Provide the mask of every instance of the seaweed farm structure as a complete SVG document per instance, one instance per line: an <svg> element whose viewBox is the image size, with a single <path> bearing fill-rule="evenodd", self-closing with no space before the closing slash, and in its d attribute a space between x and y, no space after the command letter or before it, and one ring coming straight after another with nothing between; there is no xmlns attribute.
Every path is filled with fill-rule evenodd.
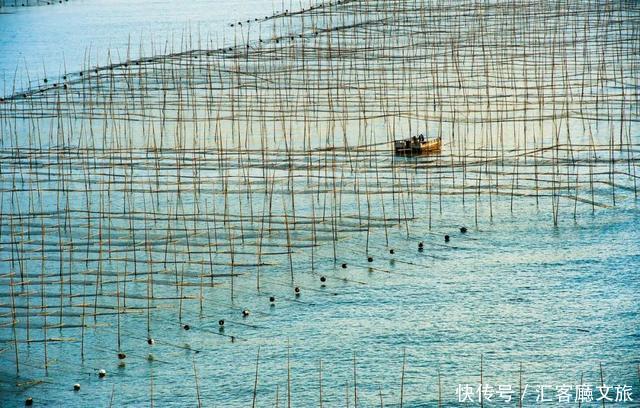
<svg viewBox="0 0 640 408"><path fill-rule="evenodd" d="M0 358L3 375L11 375L17 385L5 393L13 403L28 396L55 404L78 382L78 390L93 387L101 406L118 399L118 387L104 384L131 371L148 377L145 388L129 391L130 403L168 401L154 382L153 364L171 368L194 381L181 401L199 405L207 400L202 385L205 360L220 359L218 343L232 343L240 355L249 352L255 365L226 406L287 404L301 407L314 394L314 403L377 406L381 400L407 399L404 381L399 396L383 386L368 391L358 380L356 355L346 354L344 365L348 385L323 382L322 360L304 392L291 392L290 345L286 346L286 368L273 376L285 382L273 384L261 372L270 344L247 350L241 345L266 335L273 308L286 300L291 308L330 303L381 275L400 280L419 274L403 254L420 252L441 265L455 265L447 249L453 239L480 246L469 236L507 218L524 221L535 215L557 230L609 211L631 211L637 205L639 136L640 5L635 1L579 0L444 1L424 0L342 0L307 5L228 24L232 39L222 45L196 34L185 34L179 45L150 43L131 46L127 56L87 62L80 71L5 81L0 106ZM441 143L436 154L401 157L394 154L394 141L420 134ZM405 266L404 272L376 264L381 259ZM178 336L204 335L202 342L168 337L172 331ZM69 385L56 379L60 372L75 374ZM444 398L435 390L427 397L434 405ZM401 366L403 382L407 361L406 354ZM118 367L101 371L109 361ZM129 58L133 51L149 57Z"/></svg>
<svg viewBox="0 0 640 408"><path fill-rule="evenodd" d="M20 7L28 7L35 6L52 5L57 3L62 4L63 2L67 2L70 0L0 0L0 10L4 8L10 9Z"/></svg>

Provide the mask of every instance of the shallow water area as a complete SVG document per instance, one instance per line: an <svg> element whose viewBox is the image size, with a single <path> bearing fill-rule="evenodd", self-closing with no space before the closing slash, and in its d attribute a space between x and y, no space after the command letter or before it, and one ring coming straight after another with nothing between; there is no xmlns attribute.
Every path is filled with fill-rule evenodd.
<svg viewBox="0 0 640 408"><path fill-rule="evenodd" d="M640 232L638 224L638 64L640 9L632 2L569 1L564 5L533 0L519 3L403 0L342 1L299 6L273 1L175 3L72 0L59 4L0 10L0 70L6 78L0 120L0 406L21 406L32 396L35 406L382 406L479 406L477 387L485 384L485 406L577 405L576 386L589 384L598 399L598 386L631 386L631 407L640 399L640 276ZM441 151L413 158L393 155L392 141L420 132L443 139ZM558 402L558 389L568 385L573 394L569 405ZM473 402L461 401L460 388L469 385ZM512 401L504 401L497 390L508 385ZM277 9L288 13L264 20ZM15 95L12 77L18 65Z"/></svg>

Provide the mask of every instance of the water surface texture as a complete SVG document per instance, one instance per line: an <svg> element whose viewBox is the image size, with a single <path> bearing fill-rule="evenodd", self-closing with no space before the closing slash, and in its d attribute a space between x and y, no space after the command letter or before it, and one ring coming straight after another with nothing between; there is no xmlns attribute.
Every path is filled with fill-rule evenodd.
<svg viewBox="0 0 640 408"><path fill-rule="evenodd" d="M0 69L6 78L0 111L0 406L23 406L30 397L36 406L184 406L405 407L479 406L477 388L482 384L486 406L578 406L577 385L593 390L593 401L581 401L581 406L600 406L598 386L610 386L610 398L626 385L631 400L609 404L637 407L640 399L640 303L638 203L640 8L636 2L526 0L519 2L344 0L324 3L113 1L71 1L60 4L0 9ZM435 154L407 157L394 156L392 141L420 134L443 143ZM461 401L460 390L471 386L473 402ZM568 386L570 402L558 400Z"/></svg>

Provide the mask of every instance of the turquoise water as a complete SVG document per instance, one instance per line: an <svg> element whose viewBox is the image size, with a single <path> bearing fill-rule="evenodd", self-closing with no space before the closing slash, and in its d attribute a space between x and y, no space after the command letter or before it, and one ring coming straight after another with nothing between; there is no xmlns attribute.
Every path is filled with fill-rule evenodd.
<svg viewBox="0 0 640 408"><path fill-rule="evenodd" d="M478 383L480 353L484 354L484 381L517 385L518 363L523 363L525 381L530 384L576 384L583 372L587 381L598 381L597 364L603 362L607 382L637 385L638 299L636 209L605 212L580 224L567 223L555 230L547 218L529 210L522 214L501 214L494 224L483 225L464 236L455 233L449 246L442 245L441 234L429 235L427 227L413 229L425 231L410 241L395 238L397 260L394 266L376 238L375 272L369 273L358 237L341 244L341 259L349 264L348 274L328 260L320 263L316 269L330 277L326 288L320 288L318 277L309 273L304 254L296 258L297 284L303 287L303 295L296 300L289 286L267 282L286 282L287 270L270 270L260 293L250 285L237 285L235 302L229 305L227 297L208 292L202 314L196 302L186 303L183 320L194 327L188 333L181 329L170 309L152 324L157 343L151 348L145 343L145 318L125 315L124 348L128 354L126 368L118 368L115 356L114 317L99 318L101 323L110 323L112 327L87 330L85 362L79 364L77 344L68 343L68 356L64 358L65 346L50 345L51 375L45 378L40 368L23 366L21 378L44 378L46 383L21 392L3 383L5 400L19 405L24 395L35 395L38 400L54 405L64 400L76 406L106 405L115 384L115 404L146 404L149 400L149 377L154 376L154 398L159 405L193 405L195 393L191 363L197 361L202 399L212 405L243 406L250 405L255 354L261 345L259 396L263 406L274 399L276 384L283 393L286 385L286 340L291 343L293 405L306 406L318 396L317 361L323 359L326 403L341 406L344 382L351 381L351 352L356 352L360 401L363 406L375 404L378 385L382 387L387 403L397 402L403 348L407 348L406 399L411 406L434 405L436 396L435 382L438 368L443 378L444 401L453 404L457 383ZM455 226L472 221L460 215L439 222L435 232L452 232ZM21 354L30 360L39 361L40 348L24 346ZM426 239L426 251L420 254L414 249L416 239ZM99 380L94 372L101 367L109 370L107 380ZM217 319L227 319L224 337L218 332ZM13 378L10 362L2 363L6 378ZM70 389L73 382L80 382L84 389L75 395ZM254 313L242 320L239 309L247 307ZM272 309L267 299L275 294L278 304ZM157 360L151 363L144 359L152 351ZM77 336L77 330L64 330L64 336ZM342 282L342 276L365 283ZM174 301L162 302L175 308ZM63 335L53 329L49 335Z"/></svg>
<svg viewBox="0 0 640 408"><path fill-rule="evenodd" d="M322 386L322 406L380 406L400 406L417 407L460 406L455 388L461 384L483 384L512 386L517 399L519 384L528 385L523 406L536 406L535 386L550 385L548 398L555 399L555 385L600 384L600 364L605 385L631 385L634 402L620 405L637 407L640 398L639 239L637 199L630 174L618 174L615 207L608 184L597 182L593 193L599 205L573 200L570 185L559 202L558 225L554 225L549 190L533 195L530 180L522 179L522 196L510 199L511 181L506 175L496 196L490 187L474 195L475 181L470 174L465 196L446 177L441 187L429 178L429 161L391 160L387 151L375 152L354 171L345 156L318 162L310 182L300 157L290 182L283 156L275 155L269 163L247 155L255 185L249 185L242 169L225 155L223 170L211 164L218 157L212 152L198 174L188 166L176 171L174 165L182 162L170 152L148 154L136 165L128 164L126 154L106 163L83 151L23 157L8 149L2 150L1 243L0 406L21 406L30 395L38 406L197 406L199 397L203 406L252 407L258 349L257 406L319 406ZM47 7L33 7L0 16L0 70L9 76L24 57L30 79L43 78L40 60L46 60L47 74L83 69L86 49L98 50L98 61L106 61L106 49L125 54L130 41L136 49L139 36L158 44L178 35L190 23L215 36L231 35L226 23L284 8L268 0L237 3L106 2L85 0ZM274 195L258 176L263 170L276 176ZM403 176L421 185L412 196L402 192ZM151 166L155 158L165 166L157 180ZM17 308L13 308L9 284L13 281ZM74 190L60 195L56 189L62 184ZM39 282L44 275L48 284L44 296ZM511 406L515 403L484 402L488 406ZM370 168L380 166L381 182ZM450 171L460 184L460 168ZM125 366L117 357L119 351L126 353ZM320 170L333 166L336 171L322 174ZM101 368L108 373L102 380L97 374ZM14 337L24 341L14 350ZM606 163L593 168L606 172ZM151 288L155 300L146 301Z"/></svg>
<svg viewBox="0 0 640 408"><path fill-rule="evenodd" d="M322 359L323 399L327 406L344 406L346 382L352 401L353 361L355 352L359 406L377 406L380 386L386 405L398 404L403 350L407 350L403 400L407 406L436 406L438 396L437 379L441 374L442 398L447 406L456 406L456 385L479 383L481 354L484 383L518 385L520 362L523 367L523 381L530 386L571 384L599 382L599 363L603 366L605 383L638 386L638 253L637 207L629 196L620 207L598 211L593 217L585 206L576 222L571 216L573 208L568 206L559 227L554 227L547 210L523 199L511 214L507 200L493 200L494 220L489 221L485 202L478 227L474 227L473 204L462 206L459 199L444 198L445 215L433 214L431 230L425 219L411 222L409 239L403 226L390 228L388 248L380 231L369 236L371 263L366 260L366 233L343 233L338 245L338 264L334 263L329 241L316 248L313 271L308 249L297 248L293 255L295 284L290 283L290 270L283 255L264 255L269 264L261 269L261 291L256 291L256 267L239 268L245 275L235 280L234 300L230 302L228 281L215 288L203 288L203 301L183 300L180 321L178 294L195 299L201 294L199 287L175 287L172 267L164 276L156 273L151 328L156 345L146 345L146 312L133 310L146 304L134 295L146 293L146 275L127 285L129 313L120 315L122 348L127 354L125 367L117 366L117 315L87 318L82 361L79 347L80 328L48 329L48 337L76 338L69 343L48 343L49 376L42 369L43 349L38 343L20 346L21 376L15 377L12 355L4 350L2 394L6 405L20 405L29 394L45 405L108 405L112 397L115 405L147 405L151 399L150 381L153 377L153 400L160 406L196 405L193 364L197 367L200 395L205 405L244 406L251 405L256 354L260 346L258 405L273 405L278 388L281 405L287 398L287 343L290 347L292 406L314 406L319 396L318 365ZM98 303L115 305L113 277L105 276L105 296L98 296ZM44 380L34 387L16 388L13 381ZM80 319L65 308L64 324L79 323ZM238 264L255 262L255 255L238 256ZM415 202L416 213L428 213L426 202ZM104 271L117 270L124 263L110 262ZM83 298L78 285L73 289L79 305ZM96 374L101 367L109 373L102 381ZM83 385L77 394L70 389L75 381ZM24 319L18 331L18 338L25 338ZM535 402L535 395L525 396L526 406ZM456 230L461 224L470 228L465 235ZM226 319L224 332L219 330L218 319ZM301 297L294 296L293 285L301 287ZM425 241L425 251L417 251L417 242ZM245 307L252 312L246 319L240 315ZM59 320L54 312L48 319L50 324ZM269 296L276 296L275 307L270 307ZM178 321L191 326L189 332L182 329ZM56 311L57 299L46 300ZM85 309L93 309L91 293ZM445 244L443 234L451 234L451 241ZM43 338L33 328L31 338ZM10 338L12 332L4 330L3 338ZM319 276L328 278L324 288ZM37 291L31 301L39 302Z"/></svg>
<svg viewBox="0 0 640 408"><path fill-rule="evenodd" d="M105 65L110 61L117 62L127 59L127 52L131 58L153 55L167 51L210 46L216 47L242 37L242 32L230 27L231 23L257 16L263 17L281 9L281 3L268 0L249 0L240 2L199 0L179 3L162 0L135 2L120 0L72 0L65 3L46 6L19 8L5 8L0 10L0 76L4 80L6 88L10 91L15 77L18 84L40 81L45 77L56 78L68 72L77 72L86 66Z"/></svg>

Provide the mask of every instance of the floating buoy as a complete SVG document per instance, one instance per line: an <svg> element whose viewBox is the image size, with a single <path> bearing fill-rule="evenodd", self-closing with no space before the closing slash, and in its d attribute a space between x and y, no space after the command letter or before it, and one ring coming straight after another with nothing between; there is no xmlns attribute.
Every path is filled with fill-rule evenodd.
<svg viewBox="0 0 640 408"><path fill-rule="evenodd" d="M445 242L449 242L450 241L450 237L449 235L445 235L444 238Z"/></svg>
<svg viewBox="0 0 640 408"><path fill-rule="evenodd" d="M147 344L150 345L154 345L155 342L154 339L150 338L147 339Z"/></svg>
<svg viewBox="0 0 640 408"><path fill-rule="evenodd" d="M73 385L74 392L75 391L79 391L81 387L79 383L77 383Z"/></svg>
<svg viewBox="0 0 640 408"><path fill-rule="evenodd" d="M121 352L119 353L118 354L118 359L123 360L126 358L126 354L122 352Z"/></svg>
<svg viewBox="0 0 640 408"><path fill-rule="evenodd" d="M342 263L341 267L344 269L348 268L347 267L347 264L346 263Z"/></svg>
<svg viewBox="0 0 640 408"><path fill-rule="evenodd" d="M248 317L250 315L250 311L248 309L244 309L242 312L242 316L244 317Z"/></svg>
<svg viewBox="0 0 640 408"><path fill-rule="evenodd" d="M275 298L274 296L270 296L269 300L272 304L273 303L275 302Z"/></svg>
<svg viewBox="0 0 640 408"><path fill-rule="evenodd" d="M98 373L98 375L100 378L104 378L106 375L106 370L102 369L100 369Z"/></svg>
<svg viewBox="0 0 640 408"><path fill-rule="evenodd" d="M32 406L33 404L33 399L32 397L28 397L25 401L25 406Z"/></svg>
<svg viewBox="0 0 640 408"><path fill-rule="evenodd" d="M418 245L418 249L420 249L420 250L424 248L424 244L421 240Z"/></svg>
<svg viewBox="0 0 640 408"><path fill-rule="evenodd" d="M393 255L395 253L394 249L390 249L389 252L389 253Z"/></svg>
<svg viewBox="0 0 640 408"><path fill-rule="evenodd" d="M189 324L185 324L183 327L183 329L188 331L189 329L190 331L190 326Z"/></svg>
<svg viewBox="0 0 640 408"><path fill-rule="evenodd" d="M373 262L373 257L369 256L367 259L368 262Z"/></svg>
<svg viewBox="0 0 640 408"><path fill-rule="evenodd" d="M48 79L46 77L43 81L44 83L48 83Z"/></svg>
<svg viewBox="0 0 640 408"><path fill-rule="evenodd" d="M297 297L298 296L300 295L300 289L299 287L295 287L294 290L294 291Z"/></svg>
<svg viewBox="0 0 640 408"><path fill-rule="evenodd" d="M321 276L320 279L320 280L322 283L326 282L326 278L325 276Z"/></svg>
<svg viewBox="0 0 640 408"><path fill-rule="evenodd" d="M225 322L225 320L224 319L220 319L218 322L219 326L222 327L224 326Z"/></svg>
<svg viewBox="0 0 640 408"><path fill-rule="evenodd" d="M465 227L460 227L460 231L461 233L465 233L467 232L467 228Z"/></svg>

